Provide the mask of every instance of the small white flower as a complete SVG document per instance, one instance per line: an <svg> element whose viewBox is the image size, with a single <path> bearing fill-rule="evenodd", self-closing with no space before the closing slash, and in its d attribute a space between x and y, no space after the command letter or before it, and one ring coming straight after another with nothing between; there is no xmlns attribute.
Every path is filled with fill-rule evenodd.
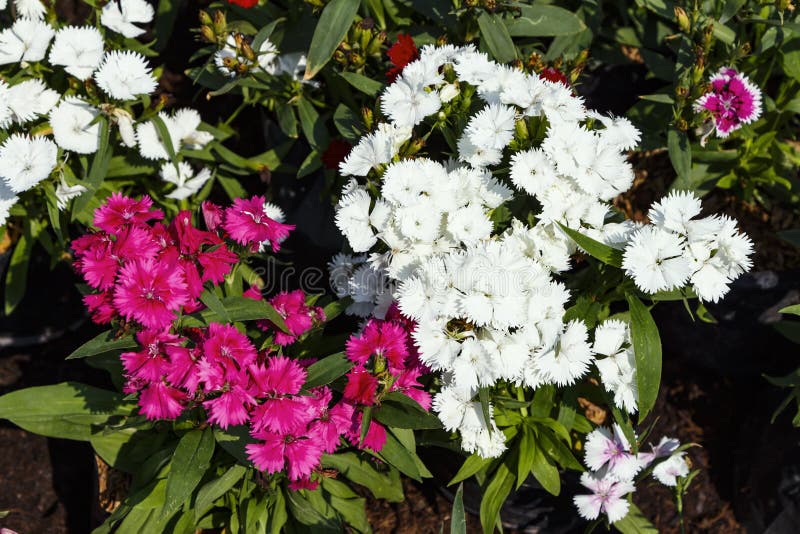
<svg viewBox="0 0 800 534"><path fill-rule="evenodd" d="M532 196L538 196L553 184L558 178L554 167L544 152L540 149L532 149L522 152L518 152L512 156L510 176L513 184L518 188L525 191Z"/></svg>
<svg viewBox="0 0 800 534"><path fill-rule="evenodd" d="M94 121L101 111L76 97L68 97L50 112L50 122L56 144L63 149L82 154L92 154L98 150L100 137L100 123Z"/></svg>
<svg viewBox="0 0 800 534"><path fill-rule="evenodd" d="M677 485L677 478L684 477L689 474L689 467L684 457L686 455L685 451L674 454L654 467L653 470L653 477L663 484L667 486L673 487Z"/></svg>
<svg viewBox="0 0 800 534"><path fill-rule="evenodd" d="M355 252L363 252L368 250L378 241L370 225L369 213L371 200L369 195L364 189L356 189L355 191L342 197L337 206L335 220L337 226L346 238Z"/></svg>
<svg viewBox="0 0 800 534"><path fill-rule="evenodd" d="M121 139L124 145L130 148L135 147L137 142L135 130L133 124L133 118L130 113L123 109L115 107L111 113L111 118L118 126Z"/></svg>
<svg viewBox="0 0 800 534"><path fill-rule="evenodd" d="M7 95L7 104L12 113L12 121L18 124L23 124L35 120L38 116L47 114L58 101L61 95L57 92L48 88L41 79L30 79L21 82L9 88Z"/></svg>
<svg viewBox="0 0 800 534"><path fill-rule="evenodd" d="M496 104L490 104L470 119L465 132L474 146L487 150L501 150L507 146L513 138L516 116L516 112L512 107Z"/></svg>
<svg viewBox="0 0 800 534"><path fill-rule="evenodd" d="M635 486L631 480L620 480L608 474L604 475L586 472L581 475L580 483L594 493L590 495L577 495L573 499L580 516L588 520L596 520L602 512L607 515L610 524L623 519L628 513L630 505L627 499L627 495L635 491Z"/></svg>
<svg viewBox="0 0 800 534"><path fill-rule="evenodd" d="M372 168L390 162L397 153L399 149L411 136L411 130L407 128L398 128L393 125L381 123L375 131L363 137L340 164L340 173L346 176L366 176Z"/></svg>
<svg viewBox="0 0 800 534"><path fill-rule="evenodd" d="M624 251L622 267L641 290L650 293L682 287L691 274L689 262L683 255L683 240L680 236L652 226L645 226L634 234Z"/></svg>
<svg viewBox="0 0 800 534"><path fill-rule="evenodd" d="M163 164L160 170L160 174L163 180L178 186L174 190L165 197L179 200L187 198L192 195L197 193L211 177L211 173L206 167L196 174L192 168L187 162L180 161L177 171L174 164L170 162Z"/></svg>
<svg viewBox="0 0 800 534"><path fill-rule="evenodd" d="M22 17L39 20L43 20L46 13L46 8L42 1L43 0L13 0L18 17Z"/></svg>
<svg viewBox="0 0 800 534"><path fill-rule="evenodd" d="M49 62L54 65L63 66L67 73L81 80L89 79L103 58L104 41L102 35L96 28L89 26L78 27L74 26L62 27L55 35L55 39L49 53Z"/></svg>
<svg viewBox="0 0 800 534"><path fill-rule="evenodd" d="M145 59L141 54L131 51L112 51L105 54L99 67L93 77L102 90L114 99L123 100L135 100L138 96L152 93L156 89L157 83Z"/></svg>
<svg viewBox="0 0 800 534"><path fill-rule="evenodd" d="M153 6L145 0L112 0L103 7L100 20L102 24L113 31L119 33L128 38L134 38L139 36L146 31L135 24L146 24L153 20L154 12Z"/></svg>
<svg viewBox="0 0 800 534"><path fill-rule="evenodd" d="M57 200L57 206L59 210L65 210L70 200L77 197L86 191L86 187L79 185L69 186L62 175L55 192Z"/></svg>
<svg viewBox="0 0 800 534"><path fill-rule="evenodd" d="M688 235L691 224L689 221L701 213L701 204L700 200L694 193L686 191L674 191L659 201L653 204L648 213L648 217L655 226L683 235Z"/></svg>
<svg viewBox="0 0 800 534"><path fill-rule="evenodd" d="M24 61L31 62L41 61L45 57L47 50L54 33L53 27L43 21L26 18L17 18L11 27L0 31L0 65Z"/></svg>
<svg viewBox="0 0 800 534"><path fill-rule="evenodd" d="M201 119L198 112L190 108L183 108L174 112L171 116L162 111L158 115L165 125L169 135L173 150L176 154L183 147L190 149L200 149L213 139L213 135L208 132L199 130ZM165 145L160 136L153 120L138 124L136 133L140 154L147 159L168 159L169 155Z"/></svg>
<svg viewBox="0 0 800 534"><path fill-rule="evenodd" d="M399 127L412 127L420 123L427 117L437 112L442 105L437 92L426 90L425 86L412 85L402 76L385 90L381 97L381 109L386 116L390 117L394 124Z"/></svg>
<svg viewBox="0 0 800 534"><path fill-rule="evenodd" d="M21 134L12 134L0 147L0 176L14 193L21 193L31 188L48 177L56 166L57 146L51 141L43 137L36 137L32 138Z"/></svg>
<svg viewBox="0 0 800 534"><path fill-rule="evenodd" d="M562 386L573 384L588 371L589 366L593 360L591 349L587 341L588 334L585 324L581 321L572 321L565 326L555 346L534 355L541 372L550 380L557 385Z"/></svg>

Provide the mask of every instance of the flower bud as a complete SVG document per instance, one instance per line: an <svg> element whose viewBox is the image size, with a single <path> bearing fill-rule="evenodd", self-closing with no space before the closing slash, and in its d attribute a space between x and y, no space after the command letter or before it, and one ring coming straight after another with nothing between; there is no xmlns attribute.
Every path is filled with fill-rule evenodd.
<svg viewBox="0 0 800 534"><path fill-rule="evenodd" d="M344 65L346 65L348 62L347 54L340 49L336 49L338 50L335 50L333 56L333 60L338 63Z"/></svg>
<svg viewBox="0 0 800 534"><path fill-rule="evenodd" d="M200 10L198 16L200 24L205 26L207 25L209 26L213 24L213 20L209 14L204 10Z"/></svg>
<svg viewBox="0 0 800 534"><path fill-rule="evenodd" d="M515 138L520 141L527 141L529 138L529 133L526 121L524 119L520 119L515 122Z"/></svg>
<svg viewBox="0 0 800 534"><path fill-rule="evenodd" d="M372 129L374 117L373 112L370 108L366 107L362 107L361 112L363 122L368 130Z"/></svg>
<svg viewBox="0 0 800 534"><path fill-rule="evenodd" d="M439 97L442 102L445 103L449 102L459 95L459 89L457 85L453 83L450 83L445 85L440 89L439 93Z"/></svg>
<svg viewBox="0 0 800 534"><path fill-rule="evenodd" d="M215 34L220 35L226 33L227 27L227 22L224 13L220 11L214 11L213 29Z"/></svg>
<svg viewBox="0 0 800 534"><path fill-rule="evenodd" d="M674 7L674 12L676 19L678 25L681 31L688 33L691 29L691 24L688 16L684 9L679 6Z"/></svg>
<svg viewBox="0 0 800 534"><path fill-rule="evenodd" d="M256 55L253 50L251 46L248 42L243 42L241 48L243 56L249 61L254 62L256 59Z"/></svg>
<svg viewBox="0 0 800 534"><path fill-rule="evenodd" d="M200 32L202 40L206 42L212 43L216 42L216 36L211 26L204 26L206 25L200 27Z"/></svg>

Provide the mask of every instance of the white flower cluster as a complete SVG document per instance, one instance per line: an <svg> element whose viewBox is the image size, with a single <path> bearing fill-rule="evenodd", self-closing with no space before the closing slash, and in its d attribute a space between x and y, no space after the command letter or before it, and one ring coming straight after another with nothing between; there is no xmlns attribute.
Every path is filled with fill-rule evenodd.
<svg viewBox="0 0 800 534"><path fill-rule="evenodd" d="M137 146L134 119L129 110L129 102L136 102L156 89L157 82L143 55L129 50L109 50L112 45L95 26L64 26L56 29L44 20L47 9L40 0L14 0L13 4L17 18L11 26L0 31L0 64L14 69L0 78L0 129L7 135L0 147L0 225L4 224L18 196L46 179L69 158L69 154L88 155L98 152L101 136L101 125L97 117L104 114L118 127L123 146ZM145 30L134 24L146 24L153 20L153 7L144 0L113 0L103 7L100 20L104 26L129 38L143 34ZM94 82L107 99L98 104L93 97L70 94L63 95L49 87L42 79L25 77L29 63L46 62L52 68L63 71L84 83ZM171 117L162 117L167 125L175 147L200 148L211 140L211 135L197 130L201 119L194 110L182 110ZM178 187L169 195L173 198L185 198L199 190L210 177L210 171L202 170L196 174L187 164L181 163L179 170L162 168L162 177ZM140 127L139 148L142 157L164 160L168 157L154 128ZM87 190L82 184L68 184L63 172L58 172L56 191L58 208L65 209L69 201ZM2 81L4 77L14 81L12 86Z"/></svg>
<svg viewBox="0 0 800 534"><path fill-rule="evenodd" d="M390 119L362 138L340 165L341 174L355 177L345 186L336 209L336 223L355 253L365 253L371 269L385 272L403 314L418 321L414 337L422 361L442 376L443 388L433 404L446 428L460 432L464 449L495 457L503 451L503 437L474 405L478 388L492 386L499 381L534 388L544 384L571 385L587 373L594 359L605 386L620 407L634 413L638 399L634 356L626 323L609 320L598 328L593 346L584 322L563 320L570 293L553 277L570 269L570 257L578 248L561 227L567 227L624 252L625 270L639 287L649 293L682 286L690 280L701 298L720 298L729 282L749 266L750 241L736 232L734 221L721 217L690 221L700 210L687 209L688 196L672 195L653 207L650 226L615 221L610 201L632 185L634 174L625 152L637 146L640 135L627 119L606 117L585 108L583 101L566 86L493 61L471 46L458 46L422 47L419 59L409 64L381 96L382 113ZM443 164L423 156L404 157L419 150L419 139L409 146L415 128L428 119L434 130L464 123L463 131L446 139L456 155ZM518 190L537 201L521 200L540 207L528 224L514 219L507 231L497 236L492 215L515 196L503 177ZM339 296L368 295L360 312L374 305L375 292L349 271ZM653 231L671 239L668 250L648 237ZM473 108L468 117L455 116Z"/></svg>
<svg viewBox="0 0 800 534"><path fill-rule="evenodd" d="M585 442L585 453L584 462L590 470L581 475L581 484L593 493L586 495L577 495L573 499L580 515L587 520L597 519L601 513L606 515L611 524L627 516L629 509L628 495L636 491L634 478L643 470L653 465L652 474L655 479L666 486L676 486L678 478L689 475L689 467L685 459L686 453L682 451L676 452L680 445L678 440L665 437L647 453L633 453L629 442L619 425L615 423L612 428L599 427L587 435Z"/></svg>
<svg viewBox="0 0 800 534"><path fill-rule="evenodd" d="M648 293L683 288L688 282L701 300L716 302L726 294L732 281L752 266L749 256L754 252L751 240L737 230L736 221L724 215L717 215L696 219L702 210L700 200L692 193L674 192L651 207L648 215L651 223L634 231L625 247L622 266L639 288Z"/></svg>

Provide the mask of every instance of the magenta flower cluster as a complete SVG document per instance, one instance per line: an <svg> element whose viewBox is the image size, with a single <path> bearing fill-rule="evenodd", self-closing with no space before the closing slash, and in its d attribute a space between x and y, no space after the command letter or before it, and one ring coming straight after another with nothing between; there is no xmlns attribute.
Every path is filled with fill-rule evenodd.
<svg viewBox="0 0 800 534"><path fill-rule="evenodd" d="M268 320L255 321L256 327L270 335L273 342L259 351L251 339L234 325L212 322L204 328L181 326L180 315L204 309L200 296L206 288L220 285L244 256L269 244L275 251L294 227L274 221L264 213L264 198L238 199L226 209L207 202L202 206L206 231L193 226L191 212L182 211L168 224L147 196L138 201L115 193L96 211L93 220L96 230L73 241L76 269L94 291L83 298L96 323L115 323L134 334L140 349L121 354L126 380L123 392L137 395L141 414L152 420L174 420L189 410L202 409L209 423L223 429L246 424L255 442L247 446L247 453L257 468L267 473L285 472L293 489L316 487L322 454L335 452L346 438L352 445L379 451L386 440L385 428L373 420L365 439L360 438L364 406L376 404L382 391L401 391L429 408L430 397L419 389L416 380L423 371L411 349L409 331L413 325L398 318L368 325L365 333L348 341L348 355L358 363L350 373L344 395L334 402L334 392L326 386L303 389L312 359L296 360L282 352L304 334L327 319L321 308L308 305L303 291L280 292L268 300L286 324L282 329ZM242 295L259 301L265 297L253 286ZM388 369L376 370L374 363L383 357L389 360ZM385 381L383 388L351 385L368 383Z"/></svg>

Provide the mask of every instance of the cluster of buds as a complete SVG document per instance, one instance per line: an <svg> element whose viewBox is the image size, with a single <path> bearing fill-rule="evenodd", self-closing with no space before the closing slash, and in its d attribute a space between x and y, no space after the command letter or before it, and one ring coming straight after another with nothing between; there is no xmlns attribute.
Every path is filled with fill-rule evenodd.
<svg viewBox="0 0 800 534"><path fill-rule="evenodd" d="M560 81L570 86L575 84L586 66L590 52L585 48L573 59L567 62L560 58L548 63L543 59L541 55L535 52L529 56L526 63L522 68L534 72L551 81Z"/></svg>
<svg viewBox="0 0 800 534"><path fill-rule="evenodd" d="M375 22L372 18L366 17L354 23L346 36L334 53L333 59L345 69L352 71L362 71L370 57L380 62L387 33L375 27Z"/></svg>
<svg viewBox="0 0 800 534"><path fill-rule="evenodd" d="M227 23L225 15L222 11L214 11L213 18L204 10L200 10L199 15L200 29L199 27L200 37L202 41L218 45L222 45L225 41L228 35L227 28Z"/></svg>

